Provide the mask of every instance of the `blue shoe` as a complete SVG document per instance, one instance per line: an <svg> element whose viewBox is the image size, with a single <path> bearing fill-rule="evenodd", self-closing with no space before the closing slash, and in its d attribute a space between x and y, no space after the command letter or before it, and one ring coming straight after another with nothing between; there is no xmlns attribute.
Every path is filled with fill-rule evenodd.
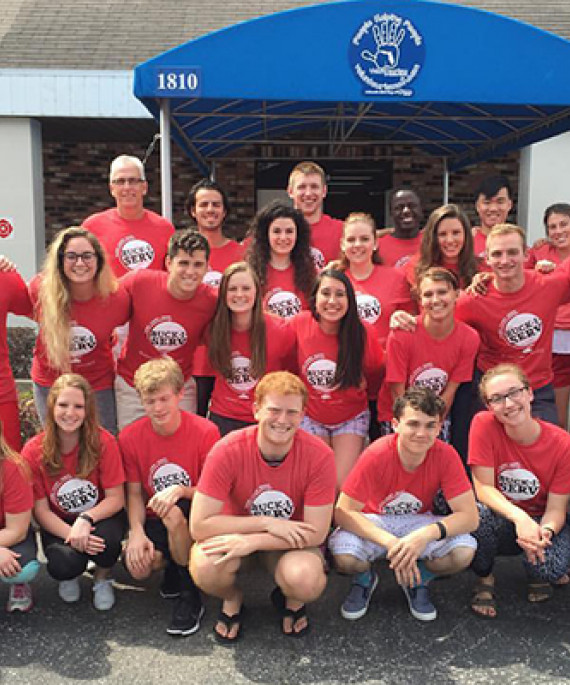
<svg viewBox="0 0 570 685"><path fill-rule="evenodd" d="M348 620L357 620L364 616L367 612L372 595L378 584L378 576L372 569L369 573L359 573L353 580L349 593L341 606L341 613L342 617Z"/></svg>
<svg viewBox="0 0 570 685"><path fill-rule="evenodd" d="M410 612L413 617L421 621L431 621L436 619L437 615L437 611L430 598L427 585L420 585L412 588L401 586L409 605Z"/></svg>

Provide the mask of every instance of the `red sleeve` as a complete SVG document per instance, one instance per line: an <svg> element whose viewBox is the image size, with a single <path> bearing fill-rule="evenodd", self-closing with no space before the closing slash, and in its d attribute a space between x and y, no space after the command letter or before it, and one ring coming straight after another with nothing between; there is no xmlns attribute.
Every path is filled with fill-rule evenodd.
<svg viewBox="0 0 570 685"><path fill-rule="evenodd" d="M535 269L536 264L539 259L533 247L532 247L527 250L527 255L524 267L528 269Z"/></svg>
<svg viewBox="0 0 570 685"><path fill-rule="evenodd" d="M570 455L570 436L565 432L561 437L559 446L557 445L556 452L565 456L559 459L549 487L549 492L565 495L570 492L570 458L567 457Z"/></svg>
<svg viewBox="0 0 570 685"><path fill-rule="evenodd" d="M34 500L31 482L22 467L10 459L6 458L1 461L2 467L1 472L2 482L2 489L0 495L2 498L2 506L0 506L0 514L3 509L6 514L17 514L31 510L33 506Z"/></svg>
<svg viewBox="0 0 570 685"><path fill-rule="evenodd" d="M109 433L102 429L100 433L101 441L100 476L102 488L106 490L121 485L125 482L125 475L120 451L116 439Z"/></svg>
<svg viewBox="0 0 570 685"><path fill-rule="evenodd" d="M277 325L277 330L274 332L279 336L281 356L281 360L280 365L282 369L298 375L297 350L297 341L295 331L292 324L294 319L287 319L272 317Z"/></svg>
<svg viewBox="0 0 570 685"><path fill-rule="evenodd" d="M203 494L219 501L223 502L227 501L232 487L234 475L232 471L233 460L232 453L236 446L228 446L225 439L215 445L207 456L200 478L197 485L197 490Z"/></svg>
<svg viewBox="0 0 570 685"><path fill-rule="evenodd" d="M459 456L453 447L444 443L438 443L442 450L441 487L446 500L450 500L471 490L471 484L468 478L464 467Z"/></svg>
<svg viewBox="0 0 570 685"><path fill-rule="evenodd" d="M200 453L200 465L199 469L201 474L204 466L206 459L213 448L220 439L220 434L216 425L210 422L211 426L206 426L202 436L199 453Z"/></svg>
<svg viewBox="0 0 570 685"><path fill-rule="evenodd" d="M22 450L22 456L26 461L30 467L32 477L33 493L35 501L49 497L45 487L45 481L43 471L41 464L42 444L43 432L30 440L25 444Z"/></svg>
<svg viewBox="0 0 570 685"><path fill-rule="evenodd" d="M15 314L31 317L32 313L32 306L27 287L25 283L18 272L7 272L2 274L2 280L1 285L3 293L7 294L9 298L8 303L8 310Z"/></svg>
<svg viewBox="0 0 570 685"><path fill-rule="evenodd" d="M394 278L394 287L393 298L394 310L403 310L413 314L417 314L417 305L411 294L410 284L402 270L394 269L394 273L391 278Z"/></svg>
<svg viewBox="0 0 570 685"><path fill-rule="evenodd" d="M480 341L479 336L477 332L466 325L462 333L461 345L458 363L449 375L449 380L458 383L467 382L472 380L474 371L475 361L479 349Z"/></svg>
<svg viewBox="0 0 570 685"><path fill-rule="evenodd" d="M407 343L408 337L406 333L398 330L392 330L387 338L386 359L386 373L385 382L390 383L403 383L407 384L408 374L408 360L409 356Z"/></svg>
<svg viewBox="0 0 570 685"><path fill-rule="evenodd" d="M468 458L468 464L474 466L479 465L495 469L495 460L493 448L493 436L495 432L493 423L495 420L489 412L479 412L474 418L471 424L469 435Z"/></svg>
<svg viewBox="0 0 570 685"><path fill-rule="evenodd" d="M342 486L342 492L352 499L364 505L371 499L370 489L375 481L375 476L382 476L377 471L378 464L375 464L375 450L371 450L371 445L362 452L362 453L347 477Z"/></svg>
<svg viewBox="0 0 570 685"><path fill-rule="evenodd" d="M138 461L136 457L136 450L133 444L132 431L128 429L131 427L127 427L118 435L118 442L122 458L126 482L135 483L142 483L142 478L140 472Z"/></svg>
<svg viewBox="0 0 570 685"><path fill-rule="evenodd" d="M309 477L309 482L304 497L304 506L325 506L331 504L335 501L336 483L336 468L335 464L334 453L327 445L319 445L320 458L317 459L315 454L311 455L313 465L312 472Z"/></svg>

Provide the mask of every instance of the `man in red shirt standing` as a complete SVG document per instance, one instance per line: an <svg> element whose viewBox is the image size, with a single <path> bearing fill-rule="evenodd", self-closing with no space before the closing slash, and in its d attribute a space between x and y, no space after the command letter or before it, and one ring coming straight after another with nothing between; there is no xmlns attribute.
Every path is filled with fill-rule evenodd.
<svg viewBox="0 0 570 685"><path fill-rule="evenodd" d="M466 568L472 560L477 545L469 533L477 528L478 518L474 495L459 456L452 447L437 439L445 411L445 402L426 387L411 387L394 402L393 423L396 434L378 439L364 451L343 485L335 510L335 521L340 527L332 534L329 543L337 567L342 573L354 574L351 589L341 608L341 615L348 620L357 620L365 615L379 579L372 565L377 559L386 558L408 601L411 613L417 620L430 621L436 618L437 612L430 599L427 584L434 576L455 574ZM452 512L447 517L437 516L431 513L433 498L441 488Z"/></svg>
<svg viewBox="0 0 570 685"><path fill-rule="evenodd" d="M330 262L340 258L340 244L342 236L342 221L332 218L323 212L323 205L327 192L326 176L324 170L314 162L306 161L296 165L290 174L287 191L289 196L292 200L295 208L302 212L311 229L311 250L316 269L320 271Z"/></svg>
<svg viewBox="0 0 570 685"><path fill-rule="evenodd" d="M204 610L199 594L188 572L187 564L191 542L188 526L189 509L206 456L220 436L216 426L207 420L180 410L180 403L184 382L183 374L177 363L170 359L153 359L142 365L135 374L135 384L144 406L146 416L120 432L119 442L123 456L127 481L127 508L129 519L129 533L124 555L126 567L134 578L143 579L166 564L161 592L164 597L177 598L171 623L167 629L168 634L186 636L198 630Z"/></svg>
<svg viewBox="0 0 570 685"><path fill-rule="evenodd" d="M421 232L423 215L421 200L416 192L408 188L397 188L390 194L390 210L394 226L393 231L386 229L387 233L381 230L381 236L378 240L378 252L383 264L399 269L403 269L413 255L419 252L422 236Z"/></svg>
<svg viewBox="0 0 570 685"><path fill-rule="evenodd" d="M495 175L485 177L481 182L475 192L475 207L481 224L472 228L475 255L484 261L486 256L486 240L492 228L496 225L506 223L509 213L513 206L511 187L507 177Z"/></svg>
<svg viewBox="0 0 570 685"><path fill-rule="evenodd" d="M228 643L237 641L243 619L243 594L237 582L238 571L245 571L249 557L254 554L274 577L277 584L270 597L281 616L281 631L289 637L301 637L309 628L304 604L317 600L326 586L323 557L319 549L329 530L334 499L336 475L333 451L322 441L299 429L307 399L307 392L301 380L292 374L281 371L267 374L256 387L254 408L257 425L227 434L210 452L194 496L190 524L192 538L197 541L191 552L190 571L197 585L207 593L222 598L223 604L214 630L217 641Z"/></svg>
<svg viewBox="0 0 570 685"><path fill-rule="evenodd" d="M167 244L174 230L173 225L167 220L154 212L144 209L143 202L148 190L144 166L138 158L126 155L121 155L111 162L109 186L110 192L116 203L116 207L90 216L83 222L83 226L97 236L108 254L110 265L117 278L133 270L150 268L164 270Z"/></svg>

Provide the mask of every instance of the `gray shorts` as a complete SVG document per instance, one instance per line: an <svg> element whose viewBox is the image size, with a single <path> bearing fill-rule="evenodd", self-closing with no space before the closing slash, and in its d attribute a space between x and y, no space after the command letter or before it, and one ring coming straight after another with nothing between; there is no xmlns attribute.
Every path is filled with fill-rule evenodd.
<svg viewBox="0 0 570 685"><path fill-rule="evenodd" d="M386 556L386 548L338 527L331 535L329 539L329 548L334 556L341 555L349 555L366 562L373 562ZM430 513L419 514L381 515L367 513L363 515L384 530L399 538L403 537L413 531L428 525L444 518ZM429 542L419 558L424 559L434 559L444 557L456 547L467 547L475 550L477 546L475 538L468 534L462 534L441 540Z"/></svg>
<svg viewBox="0 0 570 685"><path fill-rule="evenodd" d="M370 419L370 411L367 409L354 417L346 421L333 425L329 425L318 422L305 415L301 424L301 428L315 436L330 438L343 434L353 434L365 438L368 434Z"/></svg>

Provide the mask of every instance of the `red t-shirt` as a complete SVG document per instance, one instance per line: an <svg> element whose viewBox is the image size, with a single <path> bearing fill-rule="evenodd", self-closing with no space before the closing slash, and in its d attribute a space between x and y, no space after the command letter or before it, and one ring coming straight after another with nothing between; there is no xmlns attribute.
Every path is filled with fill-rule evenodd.
<svg viewBox="0 0 570 685"><path fill-rule="evenodd" d="M347 496L365 505L362 512L384 515L419 514L431 511L435 495L441 489L445 497L448 501L471 490L471 486L460 458L454 448L437 439L434 444L428 451L424 461L412 472L405 470L399 456L397 447L398 435L389 435L375 441L362 453L343 485L342 490Z"/></svg>
<svg viewBox="0 0 570 685"><path fill-rule="evenodd" d="M122 283L131 297L131 314L128 337L118 361L117 372L129 385L134 386L134 375L139 366L150 359L168 355L180 365L186 380L192 375L192 366L194 352L214 314L216 303L216 293L208 286L200 284L192 298L188 300L180 300L171 295L167 287L168 273L148 269L129 274L122 279Z"/></svg>
<svg viewBox="0 0 570 685"><path fill-rule="evenodd" d="M163 270L165 266L165 259L167 252L167 244L174 231L173 225L165 218L149 210L145 210L142 219L131 220L125 219L120 216L116 208L112 208L90 216L83 222L83 226L95 235L104 247L108 256L110 265L115 275L119 277L132 270L149 269Z"/></svg>
<svg viewBox="0 0 570 685"><path fill-rule="evenodd" d="M292 264L284 270L279 270L268 264L266 283L264 287L264 297L263 304L264 310L279 317L288 319L294 317L301 311L309 308L304 294L296 288L294 280L294 268Z"/></svg>
<svg viewBox="0 0 570 685"><path fill-rule="evenodd" d="M513 293L500 293L491 281L488 285L488 293L484 296L461 294L456 307L456 318L465 322L477 330L481 340L477 363L477 367L484 372L500 363L511 363L520 366L528 377L533 388L540 388L552 381L551 352L556 308L563 298L567 297L569 286L566 274L558 272L549 276L544 276L533 271L525 271L525 283L521 289Z"/></svg>
<svg viewBox="0 0 570 685"><path fill-rule="evenodd" d="M216 380L210 406L211 411L222 416L248 422L254 422L252 407L255 389L259 379L252 377L250 373L251 356L250 337L250 331L239 331L231 330L231 354L232 376L229 380L216 371ZM294 360L295 334L289 325L284 320L265 314L266 332L266 373L282 370L289 370L294 371Z"/></svg>
<svg viewBox="0 0 570 685"><path fill-rule="evenodd" d="M339 258L342 235L343 222L337 219L331 218L329 215L323 214L318 222L310 224L311 234L311 251L315 267L319 271L323 269L329 262Z"/></svg>
<svg viewBox="0 0 570 685"><path fill-rule="evenodd" d="M383 359L383 354L381 346L368 325L364 324L367 332L363 363L363 381L359 387L351 387L341 390L332 384L336 370L336 362L338 355L338 339L336 334L330 335L322 331L310 312L302 312L290 322L296 335L297 347L297 363L300 374L309 392L309 400L306 414L312 419L326 425L333 425L352 419L367 408L367 383L373 387L377 383Z"/></svg>
<svg viewBox="0 0 570 685"><path fill-rule="evenodd" d="M495 476L495 487L510 501L532 516L541 516L545 511L548 493L567 494L570 490L570 435L560 428L538 419L541 431L537 440L529 445L520 445L508 437L503 425L497 421L491 412L479 412L474 418L470 429L469 438L468 463L472 466L481 466L493 468Z"/></svg>
<svg viewBox="0 0 570 685"><path fill-rule="evenodd" d="M407 263L403 267L404 272L409 283L412 287L416 285L416 270L420 257L419 253L411 256ZM466 284L461 280L459 272L459 264L443 261L441 263L433 266L438 266L447 270L455 274L459 280L461 288L466 287Z"/></svg>
<svg viewBox="0 0 570 685"><path fill-rule="evenodd" d="M203 280L203 284L210 286L217 292L223 273L227 267L233 263L243 261L246 249L244 245L231 240L221 247L216 247L210 246L210 255L208 264L209 270L205 275ZM214 376L215 372L209 363L207 349L205 345L199 345L194 353L193 374L197 376Z"/></svg>
<svg viewBox="0 0 570 685"><path fill-rule="evenodd" d="M346 273L354 287L360 319L370 325L383 346L390 331L389 324L392 313L397 310L404 310L414 314L416 308L411 297L409 285L403 272L392 267L381 265L376 265L370 276L363 280L357 280L348 269Z"/></svg>
<svg viewBox="0 0 570 685"><path fill-rule="evenodd" d="M559 256L555 247L547 243L538 248L530 248L528 251L528 257L525 266L530 269L534 269L537 262L541 260L548 260L559 266L565 261ZM566 303L559 306L557 310L555 321L555 329L562 330L570 330L570 304Z"/></svg>
<svg viewBox="0 0 570 685"><path fill-rule="evenodd" d="M483 232L481 227L474 227L472 230L474 249L474 255L480 259L482 264L481 269L483 271L491 271L491 270L486 261L486 242L487 236Z"/></svg>
<svg viewBox="0 0 570 685"><path fill-rule="evenodd" d="M6 320L8 313L30 316L32 312L32 306L28 295L28 291L25 283L16 271L10 272L0 272L0 391L0 403L12 402L17 400L17 393L9 361L9 354L7 340L7 329Z"/></svg>
<svg viewBox="0 0 570 685"><path fill-rule="evenodd" d="M63 467L59 473L54 475L48 473L42 462L43 450L42 444L44 433L40 433L26 443L22 453L32 468L34 496L36 500L47 498L51 510L61 518L67 521L73 521L80 513L88 511L98 504L105 496L104 491L123 484L125 480L122 460L116 439L104 429L100 427L101 452L99 462L91 473L85 478L77 478L78 446L68 454L62 455Z"/></svg>
<svg viewBox="0 0 570 685"><path fill-rule="evenodd" d="M419 316L415 332L408 332L398 329L391 331L388 337L386 356L386 376L378 398L378 421L390 421L393 417L392 411L393 401L389 383L404 383L406 388L412 386L428 387L440 396L450 381L459 383L470 381L473 376L475 360L479 346L479 337L477 332L462 322L456 322L453 330L446 338L440 339L433 338L426 330L422 320Z"/></svg>
<svg viewBox="0 0 570 685"><path fill-rule="evenodd" d="M397 238L390 234L385 235L379 238L377 242L378 252L382 260L383 264L400 269L406 265L412 255L416 254L419 251L422 239L422 235L420 231L414 238L408 239L403 239Z"/></svg>
<svg viewBox="0 0 570 685"><path fill-rule="evenodd" d="M87 301L72 300L70 316L70 355L71 371L83 375L89 382L94 390L101 390L111 388L115 377L115 367L112 352L111 336L114 329L128 320L130 309L130 297L121 285L118 290L105 298L96 296ZM49 361L43 337L40 333L37 338L33 356L31 374L33 381L44 387L50 387L63 371L52 367ZM42 275L38 275L29 283L30 297L34 305L36 321L40 319L39 304L39 291Z"/></svg>
<svg viewBox="0 0 570 685"><path fill-rule="evenodd" d="M210 450L219 439L219 432L216 426L207 419L182 411L180 426L174 434L168 436L156 434L149 417L144 417L122 429L118 439L122 454L127 482L140 483L147 498L173 485L196 486L206 458Z"/></svg>
<svg viewBox="0 0 570 685"><path fill-rule="evenodd" d="M0 492L0 531L5 527L6 518L6 514L18 514L32 510L34 501L32 484L21 467L9 458L4 458L0 463L0 481L2 485Z"/></svg>
<svg viewBox="0 0 570 685"><path fill-rule="evenodd" d="M264 461L257 444L257 425L228 434L212 449L205 464L197 488L199 492L224 503L224 512L233 515L262 515L295 520L304 520L304 506L327 506L335 501L336 470L333 451L322 441L300 429L296 432L291 450L279 465L271 466Z"/></svg>

